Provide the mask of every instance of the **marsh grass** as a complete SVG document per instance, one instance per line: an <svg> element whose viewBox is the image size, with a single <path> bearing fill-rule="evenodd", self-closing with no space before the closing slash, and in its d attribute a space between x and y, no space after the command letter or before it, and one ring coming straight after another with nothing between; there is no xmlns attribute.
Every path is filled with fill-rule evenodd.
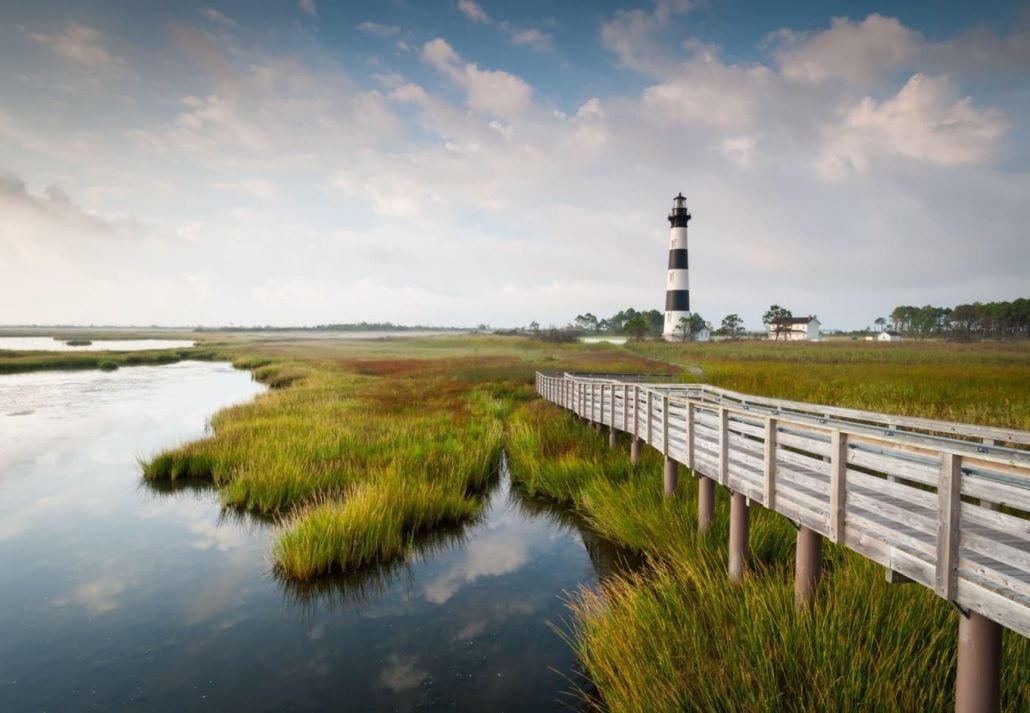
<svg viewBox="0 0 1030 713"><path fill-rule="evenodd" d="M642 572L607 580L600 590L582 590L570 600L575 625L568 638L583 664L587 679L578 692L591 708L618 711L720 711L948 710L952 708L957 613L923 586L886 584L882 567L830 542L824 545L824 580L813 612L798 616L793 601L794 526L783 517L755 505L751 510L751 569L743 586L730 585L726 572L729 497L719 488L714 526L708 535L697 534L697 481L681 468L680 491L671 499L662 498L662 465L659 453L646 447L636 470L629 467L627 445L614 452L583 422L549 404L536 401L519 408L513 416L508 444L514 479L528 491L569 502L605 537L646 554L648 565ZM649 344L629 347L639 353L702 366L707 381L746 392L789 398L829 401L849 406L1025 427L1028 349L999 348L993 355L934 346L921 362L909 351L885 358L882 352L777 348L783 345L732 345L728 348ZM1030 641L1008 631L1004 636L1003 708L1030 711Z"/></svg>
<svg viewBox="0 0 1030 713"><path fill-rule="evenodd" d="M174 363L187 358L204 359L204 353L199 350L195 353L188 350L158 350L145 352L26 352L12 351L0 353L0 374L10 374L49 370L89 370L98 369L110 371L122 366L159 365Z"/></svg>
<svg viewBox="0 0 1030 713"><path fill-rule="evenodd" d="M516 407L535 398L531 380L539 353L527 349L521 358L493 353L499 340L479 339L468 343L483 347L484 354L452 354L450 347L430 358L395 355L385 358L348 358L351 347L367 357L367 345L339 345L331 360L322 346L310 353L274 347L255 350L236 350L235 366L247 369L273 389L248 403L222 411L212 421L214 436L162 453L142 467L147 479L208 479L218 487L223 505L282 516L282 523L272 549L278 572L293 581L308 581L325 574L347 572L409 555L415 539L431 529L472 520L482 509L484 493L499 464L505 422ZM654 365L638 357L608 350L579 350L571 361L585 368L622 363L639 368Z"/></svg>

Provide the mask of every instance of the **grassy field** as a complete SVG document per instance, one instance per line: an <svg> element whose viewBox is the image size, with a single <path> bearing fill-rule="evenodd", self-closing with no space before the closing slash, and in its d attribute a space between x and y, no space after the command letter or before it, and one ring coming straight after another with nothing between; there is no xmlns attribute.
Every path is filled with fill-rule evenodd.
<svg viewBox="0 0 1030 713"><path fill-rule="evenodd" d="M480 513L484 493L498 465L506 421L515 405L533 398L532 377L535 369L559 361L582 368L629 369L654 368L647 359L611 348L547 347L523 340L476 337L372 341L313 340L303 343L272 340L241 346L222 346L220 352L273 388L253 402L223 411L214 419L214 436L164 453L143 466L146 479L206 478L217 486L226 505L282 516L283 525L273 547L276 564L283 576L302 582L324 574L346 572L408 554L415 537L433 528L469 520Z"/></svg>
<svg viewBox="0 0 1030 713"><path fill-rule="evenodd" d="M952 708L957 613L924 587L886 585L882 568L841 547L825 543L825 575L816 608L807 616L796 615L793 600L794 527L785 518L757 507L752 510L751 545L754 567L744 587L732 587L725 573L729 499L725 490L718 493L716 523L708 536L696 532L697 481L681 477L681 492L671 501L661 497L661 459L649 448L636 471L629 467L626 447L614 452L584 424L548 404L533 401L515 412L508 445L515 476L526 489L573 503L607 538L647 553L651 566L636 576L607 583L601 592L583 591L572 603L577 629L572 641L597 692L583 695L596 707L620 711L741 710L745 711L944 710ZM901 350L892 345L742 343L695 345L642 343L626 347L635 353L702 371L704 381L747 393L1030 429L1030 350L1029 346L920 344ZM1030 710L1030 641L1005 632L1004 709ZM700 380L686 371L684 379Z"/></svg>
<svg viewBox="0 0 1030 713"><path fill-rule="evenodd" d="M592 683L582 695L595 707L618 711L739 710L743 711L940 710L951 708L957 614L923 587L886 585L881 568L844 549L826 543L824 579L815 609L803 617L794 612L792 572L795 530L783 517L754 507L751 532L752 570L744 587L730 586L725 573L728 496L719 492L715 525L706 537L696 533L696 482L684 474L677 498L661 498L661 458L649 448L636 469L629 467L626 442L616 451L578 420L533 396L534 370L672 371L685 380L698 380L749 393L1030 430L1030 345L911 343L892 345L856 343L790 344L755 343L587 345L553 345L516 338L461 336L365 341L212 335L217 340L171 356L230 359L272 388L253 402L218 413L212 437L162 454L145 466L146 477L156 482L191 477L214 482L226 505L274 514L283 521L273 551L280 576L297 584L395 562L414 548L417 534L476 518L502 446L509 451L514 481L527 492L565 502L608 539L646 555L647 565L634 576L610 578L600 592L582 592L571 599L576 631L570 639ZM1030 710L1030 644L1020 636L1005 633L1004 702L1007 710ZM0 358L0 373L17 359L61 359L64 355Z"/></svg>

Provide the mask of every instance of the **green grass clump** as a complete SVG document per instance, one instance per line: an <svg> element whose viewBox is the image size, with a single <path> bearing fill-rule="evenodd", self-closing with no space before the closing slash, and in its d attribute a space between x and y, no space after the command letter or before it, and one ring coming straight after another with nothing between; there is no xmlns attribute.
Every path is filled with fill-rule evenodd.
<svg viewBox="0 0 1030 713"><path fill-rule="evenodd" d="M293 580L304 581L335 571L352 571L371 564L406 555L414 536L442 524L450 524L473 518L480 510L480 501L449 488L445 484L385 476L356 486L340 499L326 499L303 508L292 516L275 542L273 552L278 568Z"/></svg>
<svg viewBox="0 0 1030 713"><path fill-rule="evenodd" d="M98 369L102 371L114 371L119 368L117 363L113 361L109 360L103 360L98 363Z"/></svg>
<svg viewBox="0 0 1030 713"><path fill-rule="evenodd" d="M92 341L85 339L71 339L65 341L65 345L75 347L88 346L92 345Z"/></svg>

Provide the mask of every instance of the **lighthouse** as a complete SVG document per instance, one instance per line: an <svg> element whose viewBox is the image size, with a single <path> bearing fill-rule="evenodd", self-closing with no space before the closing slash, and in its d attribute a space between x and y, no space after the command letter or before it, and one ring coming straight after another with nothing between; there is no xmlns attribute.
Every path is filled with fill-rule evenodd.
<svg viewBox="0 0 1030 713"><path fill-rule="evenodd" d="M666 300L663 336L666 341L677 341L682 338L681 318L690 318L687 237L687 226L691 216L686 205L686 199L680 192L673 200L673 206L668 216L670 224L670 238L668 268L666 288Z"/></svg>

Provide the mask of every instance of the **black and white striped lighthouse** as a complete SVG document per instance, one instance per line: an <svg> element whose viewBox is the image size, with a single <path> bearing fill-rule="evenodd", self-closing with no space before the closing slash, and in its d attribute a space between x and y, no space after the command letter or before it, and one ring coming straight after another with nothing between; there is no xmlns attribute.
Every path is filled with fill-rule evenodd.
<svg viewBox="0 0 1030 713"><path fill-rule="evenodd" d="M687 226L691 216L686 206L686 198L680 193L674 199L672 208L668 216L670 224L670 242L663 337L668 341L674 341L682 338L680 319L690 317L687 238Z"/></svg>

